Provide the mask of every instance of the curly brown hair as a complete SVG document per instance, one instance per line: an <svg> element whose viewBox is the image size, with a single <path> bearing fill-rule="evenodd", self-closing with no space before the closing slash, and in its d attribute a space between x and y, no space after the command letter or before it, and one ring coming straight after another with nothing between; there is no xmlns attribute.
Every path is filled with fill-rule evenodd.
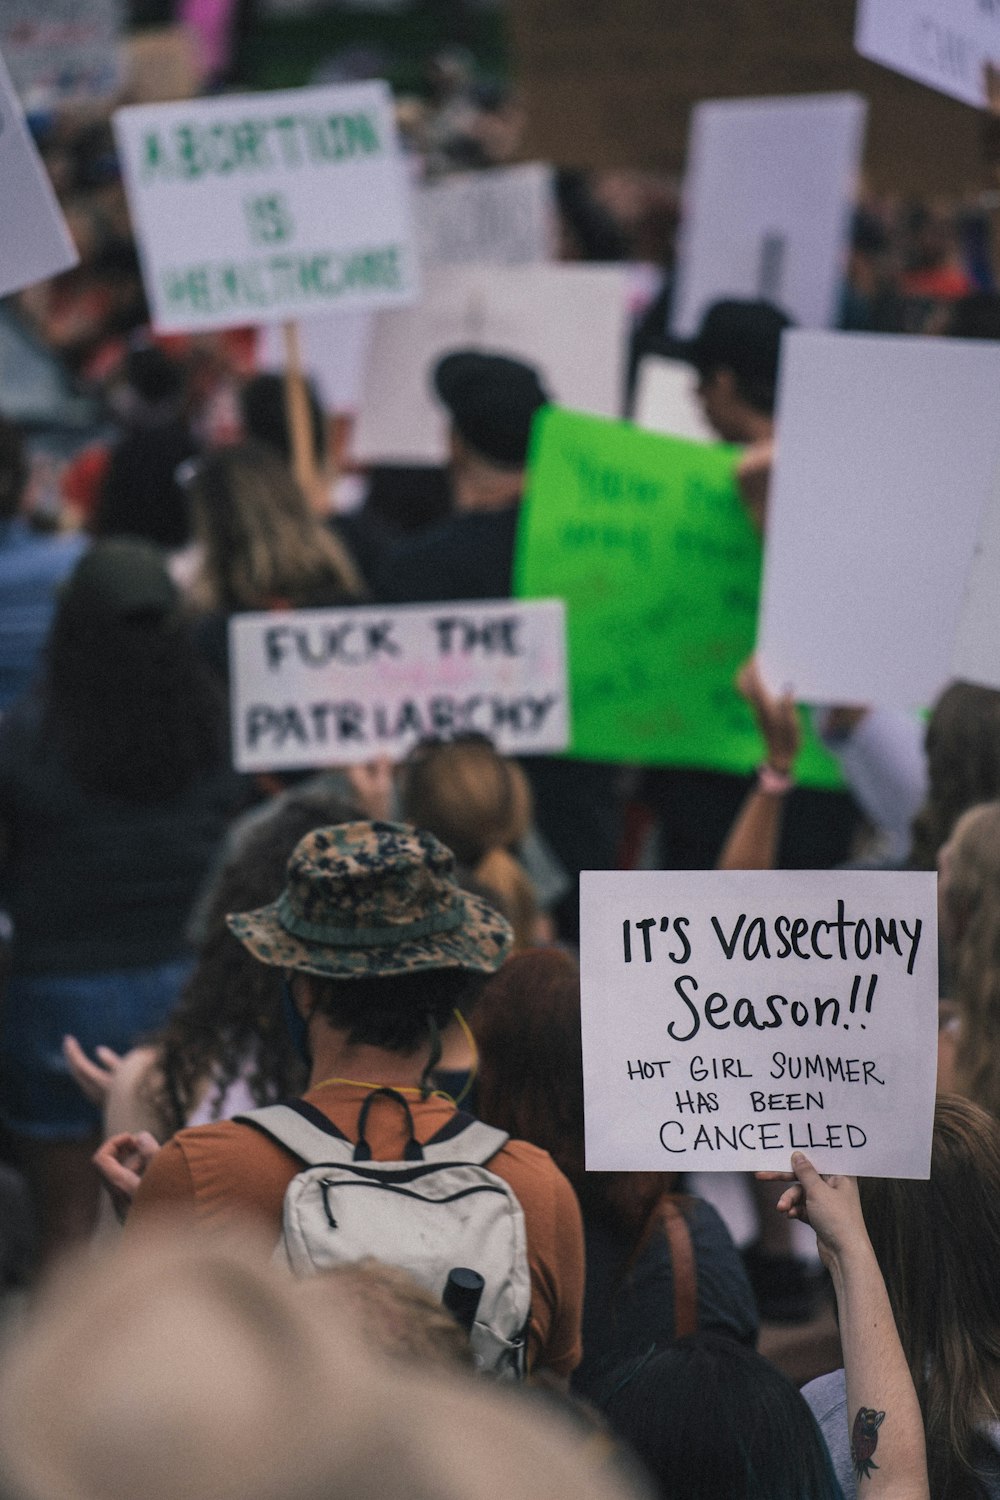
<svg viewBox="0 0 1000 1500"><path fill-rule="evenodd" d="M227 861L216 877L206 908L204 937L199 946L197 965L164 1028L154 1039L158 1064L149 1077L149 1101L171 1131L184 1127L208 1078L216 1084L215 1114L227 1087L250 1066L246 1080L256 1104L300 1093L305 1084L305 1069L289 1041L281 1007L281 971L257 962L229 930L224 919L229 912L251 909L275 900L284 886L288 860L299 840L318 826L358 819L359 811L332 792L312 789L286 795L244 835L237 852Z"/></svg>

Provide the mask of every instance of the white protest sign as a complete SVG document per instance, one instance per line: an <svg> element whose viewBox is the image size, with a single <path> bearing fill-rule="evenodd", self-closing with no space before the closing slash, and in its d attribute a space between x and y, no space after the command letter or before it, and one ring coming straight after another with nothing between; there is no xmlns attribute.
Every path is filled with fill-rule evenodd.
<svg viewBox="0 0 1000 1500"><path fill-rule="evenodd" d="M79 259L50 182L27 127L20 104L3 61L0 56L0 201L4 209L4 227L0 242L0 297L55 275L77 264Z"/></svg>
<svg viewBox="0 0 1000 1500"><path fill-rule="evenodd" d="M390 90L385 84L376 82L130 107L114 114L115 130L155 327L168 333L288 320L347 307L397 305L413 300L418 286L406 167L397 143Z"/></svg>
<svg viewBox="0 0 1000 1500"><path fill-rule="evenodd" d="M854 42L859 54L973 106L986 107L985 70L987 63L1000 64L1000 5L994 0L859 0Z"/></svg>
<svg viewBox="0 0 1000 1500"><path fill-rule="evenodd" d="M1000 463L1000 429L995 410L1000 378L1000 345L984 341L793 331L783 336L777 411L777 455L769 499L758 642L762 670L770 684L789 685L801 701L921 707L932 702L952 673L952 656L967 579L985 510Z"/></svg>
<svg viewBox="0 0 1000 1500"><path fill-rule="evenodd" d="M633 420L635 425L651 431L701 442L717 441L717 436L706 419L695 392L696 375L691 365L679 361L648 355L640 362L635 394Z"/></svg>
<svg viewBox="0 0 1000 1500"><path fill-rule="evenodd" d="M450 176L419 189L413 200L421 255L428 264L495 264L521 265L552 261L554 257L556 226L551 167L531 163Z"/></svg>
<svg viewBox="0 0 1000 1500"><path fill-rule="evenodd" d="M360 403L363 375L374 329L374 314L367 310L357 309L310 317L299 324L299 338L303 370L315 385L321 405L326 412L354 412ZM261 328L257 345L257 363L265 371L284 371L287 360L287 352L282 330L274 324Z"/></svg>
<svg viewBox="0 0 1000 1500"><path fill-rule="evenodd" d="M423 299L413 308L378 314L365 376L362 401L352 444L352 456L359 462L439 464L447 458L447 418L432 391L432 369L439 358L455 349L471 348L518 358L536 367L555 402L594 415L617 416L621 412L628 326L629 270L619 266L554 265L529 267L440 267L426 273Z"/></svg>
<svg viewBox="0 0 1000 1500"><path fill-rule="evenodd" d="M504 754L530 754L562 750L569 741L564 606L559 600L531 603L495 602L260 613L234 616L230 623L230 670L234 765L240 771L279 770L365 762L381 755L400 760L421 737L485 733Z"/></svg>
<svg viewBox="0 0 1000 1500"><path fill-rule="evenodd" d="M849 231L852 201L862 150L867 107L860 95L836 94L781 98L714 101L701 104L693 110L678 251L678 281L671 322L676 336L692 337L708 305L721 298L764 299L777 304L797 322L808 327L827 327L834 321Z"/></svg>
<svg viewBox="0 0 1000 1500"><path fill-rule="evenodd" d="M803 1149L822 1172L926 1178L929 1173L937 1058L938 990L935 874L923 872L627 872L585 872L581 877L582 1035L588 1170L787 1170L792 1149Z"/></svg>
<svg viewBox="0 0 1000 1500"><path fill-rule="evenodd" d="M0 10L0 48L7 63L14 86L28 110L55 108L60 105L111 97L119 88L121 71L119 51L125 17L125 0L32 0L4 0Z"/></svg>
<svg viewBox="0 0 1000 1500"><path fill-rule="evenodd" d="M1000 690L1000 474L994 483L970 569L955 641L951 675L957 679Z"/></svg>

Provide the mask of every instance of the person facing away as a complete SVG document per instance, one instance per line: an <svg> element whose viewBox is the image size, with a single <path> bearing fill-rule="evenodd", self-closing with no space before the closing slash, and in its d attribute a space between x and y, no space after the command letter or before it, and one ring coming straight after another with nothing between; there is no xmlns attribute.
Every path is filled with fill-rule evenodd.
<svg viewBox="0 0 1000 1500"><path fill-rule="evenodd" d="M698 331L691 340L670 340L668 354L693 365L698 375L697 393L707 421L723 441L740 444L762 443L772 438L782 332L792 326L791 320L770 302L728 299L712 303L704 314Z"/></svg>
<svg viewBox="0 0 1000 1500"><path fill-rule="evenodd" d="M288 1019L310 1069L308 1088L299 1106L313 1124L356 1144L364 1138L374 1161L400 1161L411 1132L421 1147L457 1125L455 1101L431 1092L431 1073L461 1013L473 1006L486 977L501 965L511 946L510 926L487 903L457 887L452 853L431 835L400 823L358 822L318 829L301 840L289 863L287 885L276 903L229 917L231 929L259 961L286 972ZM298 1159L251 1125L233 1120L181 1131L159 1152L145 1173L126 1225L127 1242L159 1215L167 1212L195 1234L209 1233L256 1218L278 1239L285 1193L298 1170ZM545 1152L523 1142L509 1141L484 1165L511 1188L523 1212L531 1293L526 1365L567 1378L579 1361L583 1271L583 1239L579 1208L570 1185ZM388 1246L384 1258L406 1267L406 1252Z"/></svg>
<svg viewBox="0 0 1000 1500"><path fill-rule="evenodd" d="M505 598L510 595L518 511L524 488L529 439L534 416L550 399L536 370L523 362L500 355L459 349L441 358L433 372L434 388L449 417L449 466L453 515L417 534L403 538L385 552L372 583L378 600L393 603Z"/></svg>

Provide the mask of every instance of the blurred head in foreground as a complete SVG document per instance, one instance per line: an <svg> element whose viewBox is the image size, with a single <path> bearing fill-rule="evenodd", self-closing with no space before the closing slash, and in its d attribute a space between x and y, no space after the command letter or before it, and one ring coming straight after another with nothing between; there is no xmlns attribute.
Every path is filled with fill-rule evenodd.
<svg viewBox="0 0 1000 1500"><path fill-rule="evenodd" d="M114 1263L78 1265L53 1286L24 1330L8 1344L0 1379L0 1490L5 1500L175 1500L455 1500L516 1500L544 1494L550 1500L628 1500L620 1482L594 1466L563 1431L496 1389L405 1370L380 1358L332 1284L322 1310L315 1304L321 1289L300 1286L264 1262L252 1243L192 1249L177 1238L143 1238Z"/></svg>

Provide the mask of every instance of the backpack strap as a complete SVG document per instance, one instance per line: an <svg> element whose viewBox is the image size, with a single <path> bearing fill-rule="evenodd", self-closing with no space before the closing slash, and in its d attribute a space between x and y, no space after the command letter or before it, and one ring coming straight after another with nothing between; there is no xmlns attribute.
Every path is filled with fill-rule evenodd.
<svg viewBox="0 0 1000 1500"><path fill-rule="evenodd" d="M354 1160L355 1147L334 1124L303 1100L266 1106L233 1117L235 1123L248 1125L286 1149L306 1166L349 1163Z"/></svg>
<svg viewBox="0 0 1000 1500"><path fill-rule="evenodd" d="M667 1242L670 1258L673 1287L674 1315L674 1340L694 1334L698 1330L697 1271L693 1242L689 1225L677 1196L664 1192L653 1206L644 1229L631 1254L625 1274L629 1276L657 1232L662 1233Z"/></svg>
<svg viewBox="0 0 1000 1500"><path fill-rule="evenodd" d="M459 1161L482 1166L500 1151L509 1139L509 1135L501 1130L487 1125L462 1111L458 1111L423 1147L423 1160L438 1165Z"/></svg>
<svg viewBox="0 0 1000 1500"><path fill-rule="evenodd" d="M372 1091L364 1101L359 1117L359 1141L354 1144L315 1107L303 1099L267 1106L233 1117L235 1122L249 1125L285 1148L307 1166L371 1161L371 1150L365 1135L369 1110L376 1097L387 1096L398 1102L405 1111L409 1135L402 1159L438 1166L459 1161L482 1166L499 1152L510 1138L505 1132L482 1123L469 1114L459 1111L423 1146L415 1138L412 1115L405 1097L389 1088Z"/></svg>

